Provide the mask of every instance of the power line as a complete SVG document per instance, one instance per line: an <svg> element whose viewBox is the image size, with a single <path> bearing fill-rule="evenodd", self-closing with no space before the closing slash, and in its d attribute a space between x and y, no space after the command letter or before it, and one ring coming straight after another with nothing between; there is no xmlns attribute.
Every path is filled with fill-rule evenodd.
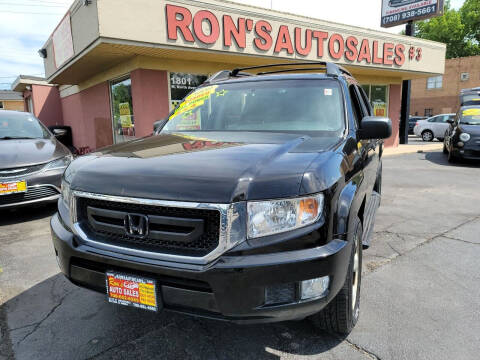
<svg viewBox="0 0 480 360"><path fill-rule="evenodd" d="M5 5L31 7L47 7L60 8L64 8L69 6L58 5L54 5L36 4L24 4L14 3L4 2L0 2L0 5Z"/></svg>
<svg viewBox="0 0 480 360"><path fill-rule="evenodd" d="M16 78L20 75L13 75L11 76L4 76L0 77L0 79L12 78ZM45 74L41 73L43 74L29 74L29 76L42 76Z"/></svg>
<svg viewBox="0 0 480 360"><path fill-rule="evenodd" d="M54 13L38 12L34 12L10 11L0 10L0 15L3 14L7 13L16 14L26 14L43 15L61 15L64 14L60 12L58 13Z"/></svg>
<svg viewBox="0 0 480 360"><path fill-rule="evenodd" d="M43 0L21 0L23 1L27 1L27 3L15 3L15 5L24 5L43 4L53 4L61 6L63 5L66 6L70 6L71 2L72 1L66 2L59 2ZM2 3L6 1L8 3L12 1L13 0L0 0L0 3Z"/></svg>

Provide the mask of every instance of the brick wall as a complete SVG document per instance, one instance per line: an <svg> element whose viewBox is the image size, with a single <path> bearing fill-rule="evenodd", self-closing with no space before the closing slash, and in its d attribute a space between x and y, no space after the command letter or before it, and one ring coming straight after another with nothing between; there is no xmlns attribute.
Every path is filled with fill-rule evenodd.
<svg viewBox="0 0 480 360"><path fill-rule="evenodd" d="M438 89L427 89L427 78L412 80L411 98L410 115L424 115L425 109L433 108L433 115L442 113L457 112L459 105L459 94L461 89L480 86L480 56L469 57L450 59L446 60L445 73L443 76L442 88ZM461 81L461 73L469 73L469 81Z"/></svg>

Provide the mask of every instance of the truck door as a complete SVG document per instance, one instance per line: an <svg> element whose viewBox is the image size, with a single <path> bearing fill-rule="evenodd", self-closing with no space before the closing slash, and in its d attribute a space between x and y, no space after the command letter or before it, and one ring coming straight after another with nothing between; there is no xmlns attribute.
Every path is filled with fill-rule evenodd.
<svg viewBox="0 0 480 360"><path fill-rule="evenodd" d="M375 182L376 176L376 170L378 166L379 160L376 141L366 140L359 140L357 146L359 155L362 160L364 178L362 186L362 192L369 198ZM361 126L361 122L364 117L368 116L372 113L371 106L364 103L360 90L354 83L348 87L357 124L357 128Z"/></svg>
<svg viewBox="0 0 480 360"><path fill-rule="evenodd" d="M364 142L366 149L366 161L365 165L366 167L365 172L368 179L368 187L369 191L371 191L374 187L377 175L377 170L379 165L380 159L380 146L383 146L383 142L378 139L373 139L371 140L365 140ZM357 97L361 107L363 117L369 116L373 116L373 110L364 89L358 86L355 86ZM370 192L369 193L366 195L370 195Z"/></svg>

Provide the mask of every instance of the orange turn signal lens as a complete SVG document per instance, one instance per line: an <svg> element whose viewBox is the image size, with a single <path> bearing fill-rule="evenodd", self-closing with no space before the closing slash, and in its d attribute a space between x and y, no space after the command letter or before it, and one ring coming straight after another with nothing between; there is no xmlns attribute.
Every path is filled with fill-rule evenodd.
<svg viewBox="0 0 480 360"><path fill-rule="evenodd" d="M316 218L318 214L318 209L319 205L317 200L314 198L306 198L308 199L303 199L300 201L299 208L299 219L302 221L306 220L315 219Z"/></svg>

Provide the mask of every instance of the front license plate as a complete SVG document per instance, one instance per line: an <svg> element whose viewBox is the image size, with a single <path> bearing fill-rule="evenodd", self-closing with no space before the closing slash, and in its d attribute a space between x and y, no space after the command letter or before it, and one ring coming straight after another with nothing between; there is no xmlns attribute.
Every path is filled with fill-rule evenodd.
<svg viewBox="0 0 480 360"><path fill-rule="evenodd" d="M27 191L27 184L25 180L21 180L21 181L10 182L6 182L4 183L0 182L0 195L5 195L15 193L22 193Z"/></svg>
<svg viewBox="0 0 480 360"><path fill-rule="evenodd" d="M156 287L155 280L145 278L132 275L121 274L108 271L106 274L106 282L108 302L127 306L131 306L152 311L158 311L158 305L156 293Z"/></svg>

